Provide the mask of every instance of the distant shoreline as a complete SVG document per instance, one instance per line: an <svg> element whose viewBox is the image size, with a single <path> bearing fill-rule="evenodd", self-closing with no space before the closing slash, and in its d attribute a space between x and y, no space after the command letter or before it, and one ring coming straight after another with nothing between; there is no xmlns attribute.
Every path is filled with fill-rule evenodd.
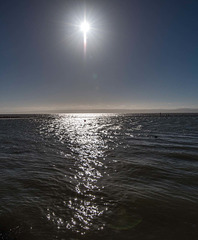
<svg viewBox="0 0 198 240"><path fill-rule="evenodd" d="M95 110L76 110L54 111L56 110L52 111L32 112L24 112L10 113L0 113L0 119L20 118L29 118L32 116L38 115L38 116L42 115L65 114L112 114L130 114L134 115L139 114L149 114L147 115L154 114L163 116L167 115L171 115L180 114L178 115L187 114L198 114L198 109L154 109L140 110L112 109L99 109Z"/></svg>
<svg viewBox="0 0 198 240"><path fill-rule="evenodd" d="M56 109L51 110L29 111L20 111L14 112L8 111L4 112L0 112L0 115L11 115L28 114L26 115L33 114L50 114L77 113L124 113L139 114L144 113L142 114L153 113L163 113L161 114L180 113L182 114L187 113L198 113L198 108L178 108L174 109L67 109L69 110L60 109L56 110Z"/></svg>

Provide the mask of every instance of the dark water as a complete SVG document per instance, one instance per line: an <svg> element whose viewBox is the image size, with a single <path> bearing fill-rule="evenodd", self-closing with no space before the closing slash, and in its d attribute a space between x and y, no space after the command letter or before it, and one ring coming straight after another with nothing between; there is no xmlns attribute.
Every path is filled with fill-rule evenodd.
<svg viewBox="0 0 198 240"><path fill-rule="evenodd" d="M15 116L15 118L0 118L0 239L31 240L76 239L138 239L198 239L198 115L131 115L107 114L64 114L54 115Z"/></svg>

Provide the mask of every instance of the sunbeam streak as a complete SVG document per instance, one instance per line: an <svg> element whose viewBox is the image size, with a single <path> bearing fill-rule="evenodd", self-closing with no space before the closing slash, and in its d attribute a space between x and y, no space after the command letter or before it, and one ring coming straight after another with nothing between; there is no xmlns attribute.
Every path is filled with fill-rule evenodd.
<svg viewBox="0 0 198 240"><path fill-rule="evenodd" d="M84 53L86 57L87 43L87 34L90 30L90 25L88 21L87 21L85 17L85 20L81 23L80 28L80 29L83 33L83 37L84 47Z"/></svg>

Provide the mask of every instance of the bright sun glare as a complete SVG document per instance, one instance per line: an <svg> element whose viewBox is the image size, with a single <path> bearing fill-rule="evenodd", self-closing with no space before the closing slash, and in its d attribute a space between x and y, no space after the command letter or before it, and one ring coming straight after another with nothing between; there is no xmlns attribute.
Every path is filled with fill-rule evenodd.
<svg viewBox="0 0 198 240"><path fill-rule="evenodd" d="M87 42L87 33L88 33L90 29L90 25L89 22L86 21L86 19L81 23L80 28L80 29L83 33L84 45L84 53L86 57Z"/></svg>
<svg viewBox="0 0 198 240"><path fill-rule="evenodd" d="M85 19L85 21L81 23L80 28L83 33L87 33L90 29L90 25Z"/></svg>

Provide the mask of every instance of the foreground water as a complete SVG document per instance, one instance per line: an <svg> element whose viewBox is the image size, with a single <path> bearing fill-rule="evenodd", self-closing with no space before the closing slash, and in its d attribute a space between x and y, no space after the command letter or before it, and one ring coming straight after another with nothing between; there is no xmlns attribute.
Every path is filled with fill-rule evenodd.
<svg viewBox="0 0 198 240"><path fill-rule="evenodd" d="M198 239L198 115L131 115L109 114L61 114L57 115L29 115L8 116L0 119L0 239L31 240L76 239L135 239Z"/></svg>

